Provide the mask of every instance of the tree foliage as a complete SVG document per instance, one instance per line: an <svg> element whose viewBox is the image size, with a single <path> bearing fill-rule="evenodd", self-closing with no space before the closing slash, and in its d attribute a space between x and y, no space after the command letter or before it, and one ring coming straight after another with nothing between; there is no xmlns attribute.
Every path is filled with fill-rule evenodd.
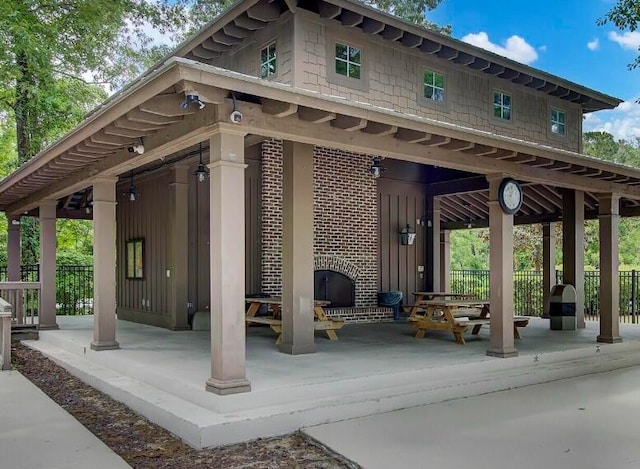
<svg viewBox="0 0 640 469"><path fill-rule="evenodd" d="M451 34L451 27L438 25L429 21L426 16L426 12L434 9L440 4L442 0L372 0L365 2L380 9L417 24L447 34Z"/></svg>
<svg viewBox="0 0 640 469"><path fill-rule="evenodd" d="M599 25L610 23L614 24L618 28L622 30L627 29L632 32L637 30L640 19L640 1L636 0L617 0L616 4L608 11L606 15L598 20ZM640 55L629 65L630 70L636 68L640 65Z"/></svg>

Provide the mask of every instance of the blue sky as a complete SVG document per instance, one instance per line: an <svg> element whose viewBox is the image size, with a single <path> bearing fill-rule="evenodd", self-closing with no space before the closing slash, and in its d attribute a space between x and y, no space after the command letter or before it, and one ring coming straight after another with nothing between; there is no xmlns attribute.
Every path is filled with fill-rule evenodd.
<svg viewBox="0 0 640 469"><path fill-rule="evenodd" d="M615 4L614 0L538 0L530 2L515 0L510 1L500 0L443 0L436 10L427 13L427 18L438 24L451 24L454 37L522 62L534 67L624 100L617 110L594 113L588 116L584 123L584 130L606 130L618 138L631 139L640 138L640 106L634 102L640 97L640 70L628 71L627 66L639 53L640 33L631 33L617 30L613 25L598 26L596 22Z"/></svg>

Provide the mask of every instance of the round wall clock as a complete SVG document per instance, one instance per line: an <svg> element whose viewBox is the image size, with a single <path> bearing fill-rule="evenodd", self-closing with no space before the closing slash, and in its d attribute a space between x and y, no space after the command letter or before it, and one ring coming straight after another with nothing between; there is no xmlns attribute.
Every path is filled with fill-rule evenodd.
<svg viewBox="0 0 640 469"><path fill-rule="evenodd" d="M523 193L520 184L515 180L511 178L504 178L500 185L498 192L498 201L503 211L508 214L515 214L521 207L523 199Z"/></svg>

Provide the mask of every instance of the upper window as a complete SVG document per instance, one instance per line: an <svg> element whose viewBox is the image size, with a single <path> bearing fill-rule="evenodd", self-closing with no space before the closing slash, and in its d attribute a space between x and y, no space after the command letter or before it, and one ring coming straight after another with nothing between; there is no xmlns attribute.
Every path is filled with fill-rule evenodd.
<svg viewBox="0 0 640 469"><path fill-rule="evenodd" d="M551 113L551 132L558 135L565 135L566 129L566 113L552 108Z"/></svg>
<svg viewBox="0 0 640 469"><path fill-rule="evenodd" d="M347 45L336 43L335 50L335 68L336 74L348 77L348 78L361 79L361 74L362 62L360 49Z"/></svg>
<svg viewBox="0 0 640 469"><path fill-rule="evenodd" d="M501 92L495 92L494 94L493 109L494 117L504 120L511 120L511 96Z"/></svg>
<svg viewBox="0 0 640 469"><path fill-rule="evenodd" d="M424 87L424 97L427 99L440 102L444 101L445 95L444 82L444 75L436 72L426 70L424 73L424 77L423 81Z"/></svg>
<svg viewBox="0 0 640 469"><path fill-rule="evenodd" d="M261 50L261 54L260 73L262 79L267 78L271 76L276 74L277 67L276 64L276 46L275 42L270 44Z"/></svg>

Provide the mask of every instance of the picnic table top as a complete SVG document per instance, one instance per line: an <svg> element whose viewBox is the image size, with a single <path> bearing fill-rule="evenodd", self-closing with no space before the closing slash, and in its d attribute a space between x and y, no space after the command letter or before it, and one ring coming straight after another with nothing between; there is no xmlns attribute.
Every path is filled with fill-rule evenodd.
<svg viewBox="0 0 640 469"><path fill-rule="evenodd" d="M282 304L282 297L253 298L245 297L245 301L248 303L272 304ZM314 300L315 306L326 306L332 303L326 300Z"/></svg>
<svg viewBox="0 0 640 469"><path fill-rule="evenodd" d="M427 300L422 303L427 306L431 305L434 306L458 307L462 307L483 306L490 305L490 300L452 300L443 299L439 300Z"/></svg>

